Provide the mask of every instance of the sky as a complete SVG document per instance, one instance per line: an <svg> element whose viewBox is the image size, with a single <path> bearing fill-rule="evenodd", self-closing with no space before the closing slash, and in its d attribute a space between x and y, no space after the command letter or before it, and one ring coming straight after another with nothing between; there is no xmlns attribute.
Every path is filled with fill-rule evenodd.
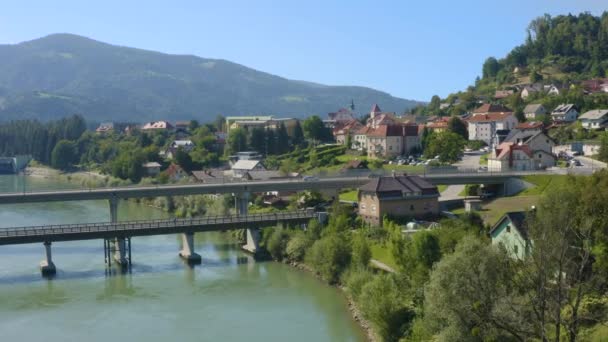
<svg viewBox="0 0 608 342"><path fill-rule="evenodd" d="M527 24L533 19L546 13L553 15L586 12L599 15L608 8L607 0L512 0L504 1L470 0L457 1L409 0L304 0L234 0L210 1L204 0L142 1L109 0L99 1L67 0L3 0L0 12L0 44L13 44L42 37L54 33L72 33L114 44L177 54L190 54L208 58L224 59L283 77L332 85L356 85L374 88L403 98L427 101L435 94L446 97L449 93L464 89L480 74L483 61L490 56L503 57L514 47L524 42Z"/></svg>

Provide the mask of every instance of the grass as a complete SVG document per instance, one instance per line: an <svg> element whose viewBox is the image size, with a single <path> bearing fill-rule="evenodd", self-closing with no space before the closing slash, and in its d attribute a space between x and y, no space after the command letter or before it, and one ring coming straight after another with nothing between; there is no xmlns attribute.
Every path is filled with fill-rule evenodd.
<svg viewBox="0 0 608 342"><path fill-rule="evenodd" d="M530 183L536 186L529 188L522 191L516 195L517 197L522 196L538 196L543 194L551 187L567 184L568 175L532 175L523 177L523 180Z"/></svg>
<svg viewBox="0 0 608 342"><path fill-rule="evenodd" d="M487 165L488 163L488 158L490 154L489 153L482 155L480 158L479 164L482 165Z"/></svg>
<svg viewBox="0 0 608 342"><path fill-rule="evenodd" d="M441 193L447 189L448 185L438 185L437 188L438 186L438 191Z"/></svg>
<svg viewBox="0 0 608 342"><path fill-rule="evenodd" d="M598 342L603 341L608 341L608 326L601 324L597 324L597 325L588 330L589 335L587 336L586 336L588 341Z"/></svg>
<svg viewBox="0 0 608 342"><path fill-rule="evenodd" d="M540 196L520 196L518 197L506 197L498 198L488 202L484 202L482 205L482 210L478 213L486 224L494 225L506 212L528 210L533 205L537 204Z"/></svg>
<svg viewBox="0 0 608 342"><path fill-rule="evenodd" d="M385 264L394 269L397 269L397 266L388 246L382 244L376 243L370 246L372 254L372 258L381 262Z"/></svg>
<svg viewBox="0 0 608 342"><path fill-rule="evenodd" d="M349 191L348 191L340 193L339 198L342 201L346 201L357 202L358 200L358 190L351 190Z"/></svg>

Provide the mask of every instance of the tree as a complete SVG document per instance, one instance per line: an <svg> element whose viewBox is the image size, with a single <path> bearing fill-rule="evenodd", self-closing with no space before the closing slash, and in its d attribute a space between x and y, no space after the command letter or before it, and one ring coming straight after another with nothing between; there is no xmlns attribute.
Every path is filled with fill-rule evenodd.
<svg viewBox="0 0 608 342"><path fill-rule="evenodd" d="M278 150L277 142L277 138L274 130L270 129L266 129L265 149L266 155L272 155L277 154L277 148Z"/></svg>
<svg viewBox="0 0 608 342"><path fill-rule="evenodd" d="M180 167L187 172L191 172L194 168L194 164L192 159L191 156L180 147L177 150L174 157L175 161Z"/></svg>
<svg viewBox="0 0 608 342"><path fill-rule="evenodd" d="M352 264L357 267L366 268L371 260L371 250L368 242L366 237L362 234L358 234L353 238L352 247Z"/></svg>
<svg viewBox="0 0 608 342"><path fill-rule="evenodd" d="M290 150L289 141L289 136L286 128L284 124L285 123L280 123L276 135L277 144L276 153L279 154L283 154L289 151Z"/></svg>
<svg viewBox="0 0 608 342"><path fill-rule="evenodd" d="M605 132L601 134L600 146L598 155L598 159L605 162L608 161L608 133L606 132Z"/></svg>
<svg viewBox="0 0 608 342"><path fill-rule="evenodd" d="M451 163L459 160L462 151L466 142L460 135L449 131L445 131L431 135L428 140L428 144L425 149L424 153L427 158L432 158L437 155L439 155L439 161L446 163Z"/></svg>
<svg viewBox="0 0 608 342"><path fill-rule="evenodd" d="M461 119L456 116L453 116L448 122L448 130L461 136L464 140L468 140L468 130L467 126Z"/></svg>
<svg viewBox="0 0 608 342"><path fill-rule="evenodd" d="M304 142L304 134L299 120L298 120L294 128L294 133L292 142L294 146L301 146Z"/></svg>
<svg viewBox="0 0 608 342"><path fill-rule="evenodd" d="M225 117L220 114L218 114L215 119L214 124L218 132L226 132L228 131L228 127L226 127L226 121Z"/></svg>
<svg viewBox="0 0 608 342"><path fill-rule="evenodd" d="M314 115L304 120L303 124L303 128L304 134L306 138L315 142L327 141L329 136L332 134L329 131L325 126L322 120L318 116Z"/></svg>
<svg viewBox="0 0 608 342"><path fill-rule="evenodd" d="M432 96L431 100L427 108L430 113L437 113L439 110L441 102L441 98L437 95L433 95L435 96Z"/></svg>
<svg viewBox="0 0 608 342"><path fill-rule="evenodd" d="M406 304L402 289L400 289L392 275L381 275L375 277L362 287L360 297L360 306L366 318L370 320L376 328L376 330L384 341L398 341L408 331L415 316L415 310Z"/></svg>
<svg viewBox="0 0 608 342"><path fill-rule="evenodd" d="M190 120L189 125L189 130L192 132L198 128L200 126L198 121L196 120Z"/></svg>
<svg viewBox="0 0 608 342"><path fill-rule="evenodd" d="M340 275L346 268L349 264L351 259L351 252L349 244L344 238L337 234L333 234L324 237L314 243L306 255L306 261L320 273L320 275L330 283L334 283L338 281Z"/></svg>
<svg viewBox="0 0 608 342"><path fill-rule="evenodd" d="M52 151L51 158L51 167L62 170L66 170L72 166L76 159L76 152L75 147L73 142L66 140L60 140L55 146Z"/></svg>
<svg viewBox="0 0 608 342"><path fill-rule="evenodd" d="M497 77L496 76L500 68L500 66L496 58L492 57L490 57L485 60L482 70L482 75L484 79Z"/></svg>
<svg viewBox="0 0 608 342"><path fill-rule="evenodd" d="M256 151L259 153L265 153L267 144L266 138L267 136L265 129L256 127L250 131L249 138L249 145L251 149Z"/></svg>
<svg viewBox="0 0 608 342"><path fill-rule="evenodd" d="M516 340L523 341L530 335L531 327L527 320L527 315L517 310L517 290L510 286L514 276L511 259L504 250L473 237L466 237L458 244L454 253L443 258L436 266L431 274L429 283L425 288L425 298L424 302L425 314L424 321L430 331L440 337L439 340L453 341Z"/></svg>
<svg viewBox="0 0 608 342"><path fill-rule="evenodd" d="M245 130L241 128L235 128L230 131L228 138L227 144L229 148L229 153L234 153L247 150L247 134Z"/></svg>

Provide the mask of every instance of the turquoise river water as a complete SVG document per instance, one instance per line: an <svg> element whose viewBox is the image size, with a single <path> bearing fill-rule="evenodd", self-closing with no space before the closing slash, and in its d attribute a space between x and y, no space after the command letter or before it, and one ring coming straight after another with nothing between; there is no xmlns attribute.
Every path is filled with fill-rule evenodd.
<svg viewBox="0 0 608 342"><path fill-rule="evenodd" d="M0 246L0 341L318 341L364 341L364 334L350 316L346 301L339 290L326 285L309 274L275 262L256 262L220 233L198 233L194 246L203 259L202 265L190 269L178 258L179 238L174 235L132 238L133 265L130 273L107 272L104 262L103 241L59 242L52 245L53 260L57 268L57 276L51 280L43 279L37 267L45 251L42 244ZM46 224L96 222L109 221L108 203L102 201L84 201L40 204L0 205L0 228ZM50 180L3 174L0 178L0 192L24 190L24 182L27 189L48 189L67 186ZM123 200L119 208L119 220L150 219L166 217L167 213Z"/></svg>

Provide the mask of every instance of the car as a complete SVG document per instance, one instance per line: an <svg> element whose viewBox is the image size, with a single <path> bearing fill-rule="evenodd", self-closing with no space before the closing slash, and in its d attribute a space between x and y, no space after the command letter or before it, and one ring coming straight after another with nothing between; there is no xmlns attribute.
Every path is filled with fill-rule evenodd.
<svg viewBox="0 0 608 342"><path fill-rule="evenodd" d="M574 151L572 154L572 156L580 156L584 154L580 151Z"/></svg>
<svg viewBox="0 0 608 342"><path fill-rule="evenodd" d="M319 178L314 176L304 176L303 179L303 181L308 182L312 182L319 181Z"/></svg>
<svg viewBox="0 0 608 342"><path fill-rule="evenodd" d="M481 171L488 171L488 167L486 166L480 166L478 170Z"/></svg>
<svg viewBox="0 0 608 342"><path fill-rule="evenodd" d="M495 196L496 195L492 192L486 191L482 191L481 195L480 193L480 198L485 199L490 198Z"/></svg>

